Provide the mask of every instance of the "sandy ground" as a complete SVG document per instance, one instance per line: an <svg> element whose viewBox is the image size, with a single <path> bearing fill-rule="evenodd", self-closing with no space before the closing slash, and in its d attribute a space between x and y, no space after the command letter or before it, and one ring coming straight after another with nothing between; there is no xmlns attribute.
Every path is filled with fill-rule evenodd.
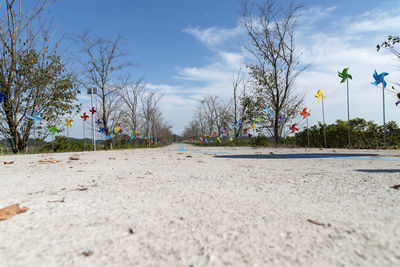
<svg viewBox="0 0 400 267"><path fill-rule="evenodd" d="M17 203L30 209L8 220L0 221L0 266L263 266L400 266L400 191L389 187L400 183L400 151L377 151L321 150L258 148L202 148L178 144L162 148L78 153L80 160L69 160L73 153L8 156L1 156L0 161L14 161L13 165L0 165L0 208ZM61 162L39 164L39 160L54 158ZM186 147L186 152L177 152L180 147Z"/></svg>

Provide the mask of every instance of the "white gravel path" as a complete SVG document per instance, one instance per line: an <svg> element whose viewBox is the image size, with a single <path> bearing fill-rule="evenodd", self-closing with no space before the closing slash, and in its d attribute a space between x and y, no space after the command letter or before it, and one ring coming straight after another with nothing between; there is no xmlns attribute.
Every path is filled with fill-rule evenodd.
<svg viewBox="0 0 400 267"><path fill-rule="evenodd" d="M400 151L350 150L310 150L300 149L197 147L179 144L161 148L77 153L81 159L74 161L68 159L73 153L7 156L0 156L0 208L17 203L30 209L8 220L0 221L0 266L238 266L400 266L400 191L389 187L400 183ZM343 158L326 158L316 153L345 154ZM39 159L56 158L60 163L38 164ZM349 153L362 154L364 159L353 158L346 159ZM3 165L2 161L14 161L13 165ZM186 152L177 152L180 147L186 147ZM308 219L325 225L312 224ZM309 158L305 158L300 154L307 154Z"/></svg>

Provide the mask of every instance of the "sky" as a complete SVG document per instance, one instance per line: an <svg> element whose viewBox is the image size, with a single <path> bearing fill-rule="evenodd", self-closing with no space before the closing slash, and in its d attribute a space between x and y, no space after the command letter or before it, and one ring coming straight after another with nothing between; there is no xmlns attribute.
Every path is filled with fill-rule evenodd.
<svg viewBox="0 0 400 267"><path fill-rule="evenodd" d="M68 35L90 30L94 35L113 40L119 32L124 36L121 48L126 52L126 59L136 64L128 70L134 80L143 77L148 88L163 95L160 106L163 116L173 127L173 133L181 134L185 126L189 123L200 100L204 95L213 94L228 98L232 97L231 81L234 74L244 64L252 61L251 57L242 46L247 37L239 14L240 2L236 0L206 0L198 1L176 0L149 0L145 1L119 0L114 1L104 0L58 0L45 11L59 30ZM349 66L353 78L350 82L350 117L361 117L382 124L382 89L371 85L373 70L388 72L389 87L396 81L400 81L400 64L392 54L385 50L378 53L375 47L390 35L400 35L400 2L396 0L380 0L377 6L377 1L363 0L355 1L303 0L303 7L299 13L296 37L296 46L301 56L300 61L311 66L296 80L296 88L305 95L305 105L311 110L310 125L322 120L322 110L313 93L322 88L326 96L325 105L326 124L334 123L338 119L347 120L346 95L346 88L337 75L337 71ZM400 107L395 106L396 96L386 93L386 121L395 120L400 125ZM82 121L77 117L70 136L82 137ZM89 98L85 95L80 96L84 111L89 109Z"/></svg>

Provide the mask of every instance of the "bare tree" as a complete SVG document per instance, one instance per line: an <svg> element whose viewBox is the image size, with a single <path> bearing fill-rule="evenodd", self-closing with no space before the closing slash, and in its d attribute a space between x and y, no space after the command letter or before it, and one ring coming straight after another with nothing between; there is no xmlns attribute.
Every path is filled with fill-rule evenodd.
<svg viewBox="0 0 400 267"><path fill-rule="evenodd" d="M129 82L129 79L124 83L121 92L121 98L125 106L124 105L123 115L125 124L126 124L131 132L135 131L140 129L140 124L141 108L142 108L141 104L141 100L143 95L145 91L145 85L144 81L141 77L140 79L133 83Z"/></svg>
<svg viewBox="0 0 400 267"><path fill-rule="evenodd" d="M247 76L245 72L240 68L237 73L235 73L232 79L233 95L233 119L235 138L238 138L241 133L243 128L248 122L247 114L246 112L247 106L242 102L246 97L246 91L248 87L249 81Z"/></svg>
<svg viewBox="0 0 400 267"><path fill-rule="evenodd" d="M158 104L162 96L158 96L155 92L148 92L145 94L143 94L141 98L143 115L143 122L142 120L144 132L148 137L151 133L152 135L152 130L154 130L154 125L156 124L157 118L161 117L161 112L158 107Z"/></svg>
<svg viewBox="0 0 400 267"><path fill-rule="evenodd" d="M80 47L83 58L79 61L82 67L81 76L81 84L87 89L94 87L98 89L97 93L99 101L99 115L103 124L105 134L108 135L112 132L113 125L120 119L121 114L119 108L120 92L121 86L117 83L115 75L122 69L132 65L130 61L123 61L125 54L120 49L122 38L121 34L112 40L108 40L98 37L94 38L90 36L88 32L76 36L76 42ZM111 138L107 140L109 147L112 148L113 142Z"/></svg>
<svg viewBox="0 0 400 267"><path fill-rule="evenodd" d="M23 11L22 0L6 0L2 9L3 16L0 25L0 92L3 100L0 106L0 131L8 140L14 153L26 151L28 147L28 141L34 121L28 118L36 114L46 120L48 124L59 121L59 116L67 113L71 113L79 107L75 103L77 96L77 91L71 76L66 70L58 53L59 39L54 38L53 33L50 29L49 24L38 19L39 14L54 1L42 0L37 0L30 10Z"/></svg>
<svg viewBox="0 0 400 267"><path fill-rule="evenodd" d="M304 70L307 66L301 68L296 51L295 42L296 19L298 11L302 7L295 4L294 0L283 1L271 0L266 0L263 4L247 1L243 2L241 13L243 22L248 34L250 41L246 47L255 59L255 63L248 64L253 81L253 95L247 97L246 103L251 107L248 111L251 116L261 116L265 107L269 107L273 112L272 116L266 117L264 126L274 137L276 144L279 144L282 130L284 124L280 123L280 116L285 116L287 121L296 116L298 108L303 102L303 97L295 92L295 80Z"/></svg>

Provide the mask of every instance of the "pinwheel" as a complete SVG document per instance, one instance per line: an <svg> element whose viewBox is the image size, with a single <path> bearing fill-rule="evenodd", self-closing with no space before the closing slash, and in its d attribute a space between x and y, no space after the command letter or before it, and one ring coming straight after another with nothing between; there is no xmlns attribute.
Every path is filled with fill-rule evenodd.
<svg viewBox="0 0 400 267"><path fill-rule="evenodd" d="M384 78L385 76L389 75L389 73L383 72L382 73L378 75L376 70L375 69L373 76L373 77L375 80L372 84L377 86L378 85L381 83L382 83L383 103L383 134L384 144L386 144L386 132L385 115L385 98L384 91L386 87L387 84Z"/></svg>
<svg viewBox="0 0 400 267"><path fill-rule="evenodd" d="M275 114L275 112L267 107L266 106L264 110L265 114L267 114L269 116L274 116Z"/></svg>
<svg viewBox="0 0 400 267"><path fill-rule="evenodd" d="M296 126L296 123L295 123L290 126L289 127L291 131L291 133L294 133L294 146L296 146L296 131L300 131L299 130Z"/></svg>
<svg viewBox="0 0 400 267"><path fill-rule="evenodd" d="M324 145L325 149L327 147L326 136L325 123L324 106L324 99L326 99L326 96L322 94L322 89L319 89L317 93L315 93L315 97L318 98L318 103L321 102L321 98L322 100L322 105L323 121L323 125L324 141Z"/></svg>
<svg viewBox="0 0 400 267"><path fill-rule="evenodd" d="M89 110L92 115L93 116L96 112L95 108L93 106L92 109Z"/></svg>
<svg viewBox="0 0 400 267"><path fill-rule="evenodd" d="M89 117L86 113L85 111L82 116L80 116L83 120L85 123L86 121Z"/></svg>
<svg viewBox="0 0 400 267"><path fill-rule="evenodd" d="M0 102L1 104L4 100L6 95L4 93L0 92Z"/></svg>
<svg viewBox="0 0 400 267"><path fill-rule="evenodd" d="M236 129L237 128L237 124L235 124L237 123L233 124L233 128Z"/></svg>
<svg viewBox="0 0 400 267"><path fill-rule="evenodd" d="M257 117L256 121L259 123L261 123L262 119L261 117Z"/></svg>
<svg viewBox="0 0 400 267"><path fill-rule="evenodd" d="M319 89L317 93L315 93L315 97L318 98L318 103L321 102L321 98L323 102L323 98L326 98L326 96L322 94L322 89Z"/></svg>
<svg viewBox="0 0 400 267"><path fill-rule="evenodd" d="M99 131L98 132L102 134L104 134L104 132L105 128L101 127L99 127Z"/></svg>
<svg viewBox="0 0 400 267"><path fill-rule="evenodd" d="M48 128L50 132L51 132L53 136L61 131L56 127L56 124L54 124L54 125Z"/></svg>
<svg viewBox="0 0 400 267"><path fill-rule="evenodd" d="M281 115L280 115L279 119L279 123L281 123L281 124L285 123L286 119L286 117L285 117Z"/></svg>
<svg viewBox="0 0 400 267"><path fill-rule="evenodd" d="M37 122L42 120L43 119L39 116L38 115L36 111L33 116L29 116L28 115L29 119L33 120L34 128L34 133L35 147L36 145L36 126Z"/></svg>
<svg viewBox="0 0 400 267"><path fill-rule="evenodd" d="M290 126L289 127L291 131L291 133L295 133L295 132L300 130L296 127L296 123L295 123Z"/></svg>
<svg viewBox="0 0 400 267"><path fill-rule="evenodd" d="M249 133L248 136L250 138L253 136Z"/></svg>
<svg viewBox="0 0 400 267"><path fill-rule="evenodd" d="M102 125L102 121L99 119L95 122L97 125L98 126Z"/></svg>
<svg viewBox="0 0 400 267"><path fill-rule="evenodd" d="M119 126L117 126L113 129L115 129L115 132L119 132L120 130Z"/></svg>
<svg viewBox="0 0 400 267"><path fill-rule="evenodd" d="M65 120L66 122L64 125L68 127L72 127L72 124L73 120L71 119L66 118Z"/></svg>
<svg viewBox="0 0 400 267"><path fill-rule="evenodd" d="M308 112L307 111L307 107L303 109L304 110L299 113L303 116L303 119L305 119L309 116L312 115Z"/></svg>
<svg viewBox="0 0 400 267"><path fill-rule="evenodd" d="M386 76L390 74L386 72L382 72L382 73L378 75L377 71L375 69L373 76L373 77L375 80L372 84L377 86L377 84L378 86L381 82L383 86L383 88L386 88L387 84L385 80L384 79L385 75Z"/></svg>
<svg viewBox="0 0 400 267"><path fill-rule="evenodd" d="M338 71L338 75L341 79L342 77L341 83L344 83L346 80L347 90L347 103L348 127L348 142L349 148L351 144L350 139L350 122L349 105L349 86L348 79L352 79L352 77L348 72L349 68L346 68L341 72Z"/></svg>
<svg viewBox="0 0 400 267"><path fill-rule="evenodd" d="M110 136L112 135L108 134L105 136L106 140L108 140L112 137Z"/></svg>
<svg viewBox="0 0 400 267"><path fill-rule="evenodd" d="M246 134L247 133L247 129L243 129L243 133Z"/></svg>
<svg viewBox="0 0 400 267"><path fill-rule="evenodd" d="M250 126L253 131L254 131L255 126L256 125L252 124Z"/></svg>
<svg viewBox="0 0 400 267"><path fill-rule="evenodd" d="M121 127L121 123L117 123L117 125L116 123L117 127Z"/></svg>
<svg viewBox="0 0 400 267"><path fill-rule="evenodd" d="M29 119L33 120L33 123L36 124L37 122L42 120L43 119L39 116L38 115L36 111L33 116L29 116L28 115Z"/></svg>
<svg viewBox="0 0 400 267"><path fill-rule="evenodd" d="M133 133L130 137L131 139L135 139L136 135L134 134Z"/></svg>
<svg viewBox="0 0 400 267"><path fill-rule="evenodd" d="M119 129L118 133L122 134L123 132L123 130L121 129Z"/></svg>
<svg viewBox="0 0 400 267"><path fill-rule="evenodd" d="M85 111L82 116L80 116L83 120L84 123L82 124L83 126L83 137L84 137L83 141L85 144L85 123L86 121L89 117L86 113Z"/></svg>
<svg viewBox="0 0 400 267"><path fill-rule="evenodd" d="M233 138L231 137L229 139L231 143L233 140Z"/></svg>
<svg viewBox="0 0 400 267"><path fill-rule="evenodd" d="M48 127L49 130L52 134L52 149L54 152L54 135L60 132L60 131L56 126L56 124L52 125L54 126Z"/></svg>
<svg viewBox="0 0 400 267"><path fill-rule="evenodd" d="M352 79L352 77L348 72L349 68L345 68L345 70L344 68L342 72L339 72L338 70L338 75L341 79L342 77L341 83L343 83L349 79Z"/></svg>

